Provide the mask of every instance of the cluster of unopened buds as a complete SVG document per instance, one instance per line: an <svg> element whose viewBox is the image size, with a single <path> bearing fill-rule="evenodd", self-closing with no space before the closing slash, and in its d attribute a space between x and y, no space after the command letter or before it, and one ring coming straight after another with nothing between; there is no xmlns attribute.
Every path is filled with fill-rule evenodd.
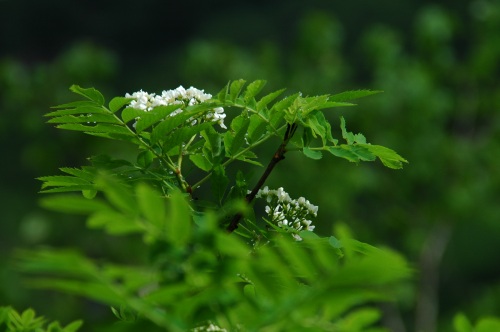
<svg viewBox="0 0 500 332"><path fill-rule="evenodd" d="M164 90L161 94L149 93L142 90L131 94L127 93L125 97L135 99L130 102L129 107L147 112L159 106L178 105L180 107L169 115L174 116L182 112L184 107L195 105L203 102L212 98L212 95L193 87L186 89L181 86L172 90ZM200 120L218 123L222 128L227 129L227 128L224 124L224 119L226 116L222 107L217 107L203 115L205 116ZM191 118L187 121L194 125L198 122L198 119Z"/></svg>
<svg viewBox="0 0 500 332"><path fill-rule="evenodd" d="M265 211L271 223L291 233L295 240L299 241L303 240L298 233L303 230L309 231L313 231L315 227L310 219L317 216L318 206L313 205L303 197L296 199L292 199L286 191L281 187L276 190L270 190L267 186L257 192L256 198L261 198L266 200L267 204L265 208Z"/></svg>

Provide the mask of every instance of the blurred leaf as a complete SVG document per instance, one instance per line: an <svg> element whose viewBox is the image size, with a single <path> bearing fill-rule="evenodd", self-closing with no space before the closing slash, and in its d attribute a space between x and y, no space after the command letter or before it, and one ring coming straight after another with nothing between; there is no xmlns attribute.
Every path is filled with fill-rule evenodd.
<svg viewBox="0 0 500 332"><path fill-rule="evenodd" d="M40 204L45 208L62 212L67 213L88 214L100 211L105 211L110 210L110 207L103 201L99 199L88 199L80 196L72 195L59 195L55 196L44 197L40 200Z"/></svg>
<svg viewBox="0 0 500 332"><path fill-rule="evenodd" d="M149 186L143 183L141 183L136 186L136 195L141 213L146 217L148 221L160 230L163 230L165 226L166 209L165 206L165 198L160 195L157 191L153 189Z"/></svg>
<svg viewBox="0 0 500 332"><path fill-rule="evenodd" d="M182 247L191 239L192 228L191 209L185 198L180 192L174 191L169 198L169 203L167 212L166 227L166 236L170 242L177 246Z"/></svg>
<svg viewBox="0 0 500 332"><path fill-rule="evenodd" d="M468 319L463 313L459 313L458 315L457 313L453 319L453 322L454 328L456 332L473 332L474 330L472 326L472 325Z"/></svg>

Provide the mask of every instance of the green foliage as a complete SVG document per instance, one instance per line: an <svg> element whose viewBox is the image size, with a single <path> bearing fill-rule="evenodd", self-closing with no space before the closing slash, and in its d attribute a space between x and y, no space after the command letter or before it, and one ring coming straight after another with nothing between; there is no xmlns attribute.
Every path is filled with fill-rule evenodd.
<svg viewBox="0 0 500 332"><path fill-rule="evenodd" d="M72 91L88 99L61 105L47 115L58 128L78 131L107 139L125 141L136 146L136 160L119 160L103 155L89 158L91 165L75 168L60 168L64 175L40 177L43 193L61 193L41 199L41 205L49 209L86 216L87 228L103 230L111 236L137 234L150 253L150 261L134 266L94 261L75 251L43 250L18 252L19 268L30 275L47 274L28 281L31 286L54 289L81 296L109 305L114 315L125 323L134 325L146 321L170 331L196 329L213 322L225 329L255 331L266 330L307 331L327 330L346 331L373 331L382 314L372 303L394 299L390 288L408 278L411 272L403 258L388 250L381 250L348 238L322 238L312 233L311 221L294 218L293 225L281 219L277 225L266 219L261 220L253 209L253 201L276 163L282 160L290 142L308 158L320 159L324 150L354 162L371 161L378 157L389 167L400 168L405 160L390 149L367 144L364 135L348 133L341 117L341 133L347 144L339 145L332 135L331 126L322 111L327 108L353 105L345 101L376 93L365 89L342 94L305 97L298 93L276 100L283 90L278 90L258 99L257 95L265 85L265 81L254 81L246 86L244 79L227 83L215 98L208 98L194 90L170 90L170 94L193 93L188 105L178 96L175 102L152 101L152 95L145 95L145 99L114 97L106 108L103 97L97 90L71 86ZM236 160L262 167L256 147L272 139L281 140L279 148L252 191L248 191L249 178L240 170L234 178L227 168ZM315 216L318 208L302 197L295 202L280 188L276 193L275 210L284 199L301 206L304 215ZM223 110L238 110L239 114L232 116L228 131L216 131L215 124L225 129ZM210 183L212 196L201 200L194 196L205 183ZM196 182L186 176L194 166L206 174ZM298 129L303 133L302 138L294 136Z"/></svg>
<svg viewBox="0 0 500 332"><path fill-rule="evenodd" d="M83 323L81 320L75 321L63 327L59 322L55 321L49 323L43 316L36 316L34 309L27 309L21 313L10 307L0 307L0 327L2 327L2 331L11 332L28 332L32 331L37 332L74 332L79 330Z"/></svg>
<svg viewBox="0 0 500 332"><path fill-rule="evenodd" d="M496 331L500 329L500 319L493 317L483 317L477 321L477 322L474 326L464 314L460 313L454 317L453 324L454 328L456 332L483 332Z"/></svg>

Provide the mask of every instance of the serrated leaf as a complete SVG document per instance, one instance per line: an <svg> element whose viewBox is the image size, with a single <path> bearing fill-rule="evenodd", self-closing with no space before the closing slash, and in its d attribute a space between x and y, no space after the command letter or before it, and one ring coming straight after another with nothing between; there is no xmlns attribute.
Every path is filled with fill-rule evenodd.
<svg viewBox="0 0 500 332"><path fill-rule="evenodd" d="M197 155L190 155L189 158L193 163L196 166L202 170L207 172L211 170L212 168L212 164L205 156L200 154L195 154Z"/></svg>
<svg viewBox="0 0 500 332"><path fill-rule="evenodd" d="M141 116L145 114L146 112L142 110L137 109L128 107L123 110L121 114L121 117L124 122L124 123L128 123L128 122Z"/></svg>
<svg viewBox="0 0 500 332"><path fill-rule="evenodd" d="M239 155L237 159L238 160L248 163L258 166L262 167L263 165L259 162L255 160L251 160L257 158L257 155L253 152L249 150L244 153Z"/></svg>
<svg viewBox="0 0 500 332"><path fill-rule="evenodd" d="M77 85L72 85L70 88L71 91L78 94L83 96L95 102L101 106L104 105L105 100L103 96L99 91L94 88L83 88Z"/></svg>
<svg viewBox="0 0 500 332"><path fill-rule="evenodd" d="M120 124L120 121L112 115L108 114L94 114L91 113L87 114L82 114L78 116L68 115L61 116L55 117L47 121L49 123L88 123L90 124L98 122L99 123L107 123Z"/></svg>
<svg viewBox="0 0 500 332"><path fill-rule="evenodd" d="M257 111L260 111L264 109L268 104L274 100L286 90L287 89L283 89L270 93L267 95L261 98L257 103Z"/></svg>
<svg viewBox="0 0 500 332"><path fill-rule="evenodd" d="M239 95L246 81L242 79L240 79L232 82L231 82L229 90L229 96L230 100L234 102Z"/></svg>
<svg viewBox="0 0 500 332"><path fill-rule="evenodd" d="M300 100L300 106L301 114L299 114L303 117L306 117L312 112L319 109L324 108L328 101L329 95L322 95L318 96L302 98Z"/></svg>
<svg viewBox="0 0 500 332"><path fill-rule="evenodd" d="M394 169L400 169L403 167L403 163L408 163L408 161L402 157L393 150L383 146L378 145L364 144L358 144L363 147L369 151L374 155L379 158L382 163L387 167Z"/></svg>
<svg viewBox="0 0 500 332"><path fill-rule="evenodd" d="M109 133L113 133L135 137L126 127L110 124L85 125L81 124L62 124L57 126L57 128L62 129L80 131L86 132Z"/></svg>
<svg viewBox="0 0 500 332"><path fill-rule="evenodd" d="M94 190L95 188L93 184L89 184L87 185L73 185L60 187L40 190L40 193L55 193L72 192L88 190Z"/></svg>
<svg viewBox="0 0 500 332"><path fill-rule="evenodd" d="M231 129L235 132L229 132L231 131L226 132L224 139L225 146L227 155L232 155L236 154L241 147L245 142L245 136L247 135L247 131L250 123L250 119L246 116L240 115L233 119L231 123ZM228 137L228 139L225 138Z"/></svg>
<svg viewBox="0 0 500 332"><path fill-rule="evenodd" d="M379 93L383 92L384 91L374 90L353 90L351 91L347 91L337 94L333 95L329 97L329 101L334 102L343 102L368 96Z"/></svg>
<svg viewBox="0 0 500 332"><path fill-rule="evenodd" d="M189 140L194 136L200 134L200 132L204 130L209 127L213 125L210 123L206 122L192 126L186 127L182 127L176 130L164 140L163 148L166 152L177 146Z"/></svg>
<svg viewBox="0 0 500 332"><path fill-rule="evenodd" d="M322 158L322 154L321 151L317 150L313 150L308 147L304 147L303 150L304 155L312 159L318 160Z"/></svg>
<svg viewBox="0 0 500 332"><path fill-rule="evenodd" d="M244 99L246 103L247 103L259 93L267 83L265 80L258 80L251 82L247 87L244 94Z"/></svg>
<svg viewBox="0 0 500 332"><path fill-rule="evenodd" d="M69 115L92 114L102 114L109 115L110 113L109 111L102 107L95 106L95 103L92 103L93 106L82 106L74 108L62 109L45 114L44 116L56 117L59 116Z"/></svg>
<svg viewBox="0 0 500 332"><path fill-rule="evenodd" d="M50 108L57 109L75 108L84 107L95 107L101 109L103 109L97 103L93 101L84 100L82 101L76 101L68 103L53 106ZM44 115L47 116L47 115L48 114Z"/></svg>
<svg viewBox="0 0 500 332"><path fill-rule="evenodd" d="M376 157L370 150L365 147L365 145L361 145L355 144L357 145L342 145L341 147L345 148L349 150L355 154L360 160L365 161L372 161L376 159Z"/></svg>
<svg viewBox="0 0 500 332"><path fill-rule="evenodd" d="M330 146L325 148L333 155L342 158L346 159L352 162L358 162L359 160L358 156L351 151L346 149L341 146Z"/></svg>
<svg viewBox="0 0 500 332"><path fill-rule="evenodd" d="M58 175L60 176L51 176L39 177L38 180L43 181L42 188L43 189L49 187L65 186L78 185L86 185L91 184L86 180L81 178L70 176Z"/></svg>
<svg viewBox="0 0 500 332"><path fill-rule="evenodd" d="M259 115L255 114L254 114L250 116L250 122L248 128L248 135L247 140L248 138L249 143L253 143L260 139L267 131L267 124Z"/></svg>
<svg viewBox="0 0 500 332"><path fill-rule="evenodd" d="M221 150L221 140L222 142L221 135L211 126L204 130L200 133L205 140L205 146L211 151L212 155L213 156L217 156L220 154Z"/></svg>
<svg viewBox="0 0 500 332"><path fill-rule="evenodd" d="M217 99L221 101L223 104L226 100L226 97L229 92L229 88L230 82L228 82L228 83L217 95Z"/></svg>
<svg viewBox="0 0 500 332"><path fill-rule="evenodd" d="M318 136L322 139L323 143L323 145L326 145L326 141L327 131L325 125L326 127L327 122L322 113L318 111L318 116L312 116L308 117L306 121L305 126L311 129L312 136L316 138Z"/></svg>
<svg viewBox="0 0 500 332"><path fill-rule="evenodd" d="M157 123L179 108L179 105L170 105L166 106L160 106L153 108L150 112L145 112L141 115L137 121L135 129L139 133Z"/></svg>
<svg viewBox="0 0 500 332"><path fill-rule="evenodd" d="M59 169L61 170L61 171L68 174L81 178L88 181L92 181L93 180L95 175L93 171L92 170L91 172L89 167L82 167L82 169L74 168L64 167Z"/></svg>
<svg viewBox="0 0 500 332"><path fill-rule="evenodd" d="M206 106L202 108L185 109L183 112L174 116L170 116L165 118L165 119L153 128L151 135L151 143L153 144L159 141L160 139L165 138L170 134L178 127L183 124L189 119L194 116L206 110L207 108ZM185 127L181 128L184 129Z"/></svg>
<svg viewBox="0 0 500 332"><path fill-rule="evenodd" d="M346 129L346 125L344 117L342 117L340 118L341 122L341 126L342 136L347 142L350 145L354 143L354 135L352 132L348 132Z"/></svg>
<svg viewBox="0 0 500 332"><path fill-rule="evenodd" d="M130 104L130 102L134 100L134 98L120 97L114 97L109 103L109 109L114 113L116 112L126 105Z"/></svg>

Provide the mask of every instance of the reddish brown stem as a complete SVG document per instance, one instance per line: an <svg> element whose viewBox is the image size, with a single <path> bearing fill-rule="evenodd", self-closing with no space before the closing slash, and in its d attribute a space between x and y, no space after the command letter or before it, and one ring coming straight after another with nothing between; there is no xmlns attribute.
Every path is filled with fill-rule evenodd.
<svg viewBox="0 0 500 332"><path fill-rule="evenodd" d="M278 162L279 162L285 158L284 155L286 152L286 146L292 137L295 132L297 128L297 124L289 124L285 133L283 141L275 152L266 169L251 192L247 196L246 194L245 200L247 203L251 203L267 179ZM242 217L242 213L237 213L232 219L226 230L230 233L237 229L239 223Z"/></svg>

